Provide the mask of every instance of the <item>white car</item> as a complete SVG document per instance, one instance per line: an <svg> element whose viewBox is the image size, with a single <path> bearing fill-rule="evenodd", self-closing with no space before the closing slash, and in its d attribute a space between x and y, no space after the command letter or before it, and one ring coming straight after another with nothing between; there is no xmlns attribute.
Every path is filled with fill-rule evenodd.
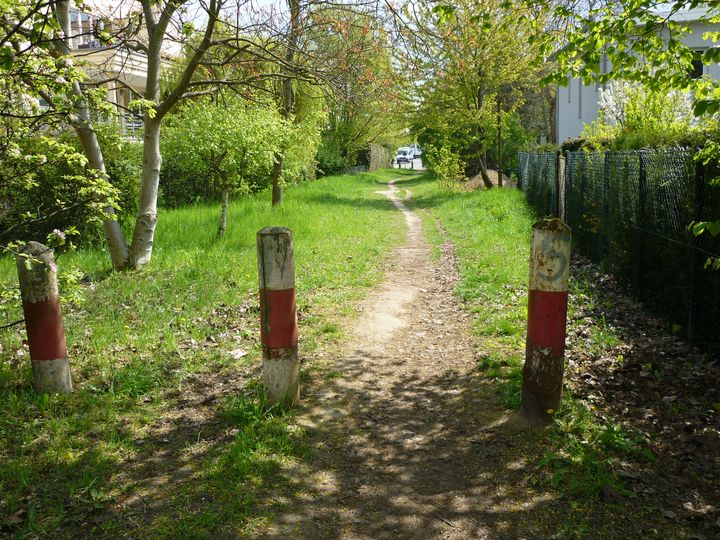
<svg viewBox="0 0 720 540"><path fill-rule="evenodd" d="M414 153L410 148L404 147L397 149L396 160L397 164L404 163L410 163L414 158Z"/></svg>

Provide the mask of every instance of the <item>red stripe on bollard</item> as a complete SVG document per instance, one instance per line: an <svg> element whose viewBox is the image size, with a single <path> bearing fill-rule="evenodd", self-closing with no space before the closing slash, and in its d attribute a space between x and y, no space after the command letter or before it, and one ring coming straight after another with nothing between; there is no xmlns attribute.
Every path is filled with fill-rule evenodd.
<svg viewBox="0 0 720 540"><path fill-rule="evenodd" d="M529 290L528 309L527 348L539 347L552 349L553 356L562 357L564 353L566 330L567 306L568 292Z"/></svg>
<svg viewBox="0 0 720 540"><path fill-rule="evenodd" d="M297 345L298 339L298 328L297 324L295 288L282 290L270 290L264 289L260 291L261 329L261 337L263 346L273 348L289 348Z"/></svg>
<svg viewBox="0 0 720 540"><path fill-rule="evenodd" d="M62 322L59 298L57 297L44 301L35 303L24 301L23 306L28 337L28 343L32 360L55 360L67 357L67 350Z"/></svg>

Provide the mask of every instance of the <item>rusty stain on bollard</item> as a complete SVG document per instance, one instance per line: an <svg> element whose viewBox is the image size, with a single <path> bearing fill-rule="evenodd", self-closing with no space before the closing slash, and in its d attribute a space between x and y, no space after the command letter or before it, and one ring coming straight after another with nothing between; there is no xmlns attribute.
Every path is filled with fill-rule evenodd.
<svg viewBox="0 0 720 540"><path fill-rule="evenodd" d="M543 219L532 226L532 238L528 303L528 317L525 364L523 370L522 399L522 410L527 417L546 423L551 422L553 412L557 410L561 401L564 367L567 308L571 236L571 229L558 218Z"/></svg>

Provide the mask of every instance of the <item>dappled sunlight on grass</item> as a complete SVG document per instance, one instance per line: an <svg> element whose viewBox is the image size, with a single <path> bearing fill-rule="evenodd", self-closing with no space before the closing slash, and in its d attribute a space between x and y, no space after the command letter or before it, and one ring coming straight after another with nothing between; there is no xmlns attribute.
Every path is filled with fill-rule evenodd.
<svg viewBox="0 0 720 540"><path fill-rule="evenodd" d="M66 396L39 396L33 391L22 326L0 334L0 405L4 412L0 425L0 516L17 516L7 527L0 521L0 532L73 538L96 530L111 535L126 520L153 527L157 537L175 537L182 530L206 533L208 528L224 526L217 520L232 521L236 533L249 518L256 488L270 479L278 463L295 455L297 435L287 434L283 417L262 414L249 420L244 408L259 396L241 392L245 384L258 376L258 337L256 231L267 225L284 225L294 230L301 355L307 360L316 348L340 338L332 322L347 312L345 307L381 278L383 257L405 237L400 217L384 197L374 194L393 174L385 172L329 178L287 188L282 206L272 209L266 192L230 204L226 236L216 238L219 205L205 204L160 213L152 264L137 272L109 273L109 257L102 249L83 251L61 257L59 267L80 269L85 276L80 304L64 306L66 331L76 392ZM163 496L156 500L157 489L146 478L173 479L177 468L189 468L192 486L182 478L163 483ZM14 261L0 259L0 279L15 281ZM135 491L152 502L153 511L142 511L133 501ZM210 504L206 511L176 519L191 504ZM241 349L243 358L237 361L228 353ZM219 412L216 403L234 395Z"/></svg>

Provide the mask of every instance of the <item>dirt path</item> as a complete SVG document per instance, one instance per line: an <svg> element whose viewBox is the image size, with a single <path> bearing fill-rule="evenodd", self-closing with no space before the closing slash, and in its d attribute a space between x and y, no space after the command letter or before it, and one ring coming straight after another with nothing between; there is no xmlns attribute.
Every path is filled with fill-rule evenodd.
<svg viewBox="0 0 720 540"><path fill-rule="evenodd" d="M408 209L398 197L400 192L391 184L385 193L405 215L408 231L407 243L397 251L384 282L363 305L363 312L354 329L352 353L335 363L339 376L303 398L309 410L297 422L311 431L313 458L286 473L290 488L274 496L275 527L259 536L271 538L494 538L508 531L508 515L518 510L505 504L507 479L501 471L514 469L506 460L507 438L494 431L507 423L507 416L474 367L470 319L452 293L457 277L452 245L444 244L440 262L434 264L417 215ZM494 432L492 445L485 445L489 432Z"/></svg>

